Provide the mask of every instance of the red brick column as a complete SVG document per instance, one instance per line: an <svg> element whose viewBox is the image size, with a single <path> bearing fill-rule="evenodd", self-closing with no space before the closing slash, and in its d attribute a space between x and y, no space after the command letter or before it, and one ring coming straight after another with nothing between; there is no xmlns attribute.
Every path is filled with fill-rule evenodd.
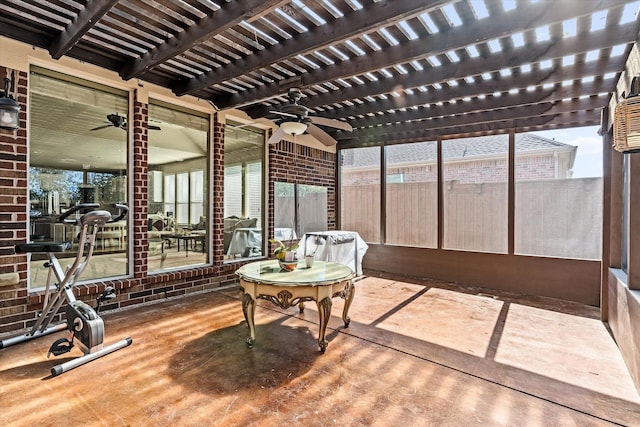
<svg viewBox="0 0 640 427"><path fill-rule="evenodd" d="M137 97L137 90L134 98L133 129L133 178L133 199L128 203L133 211L133 222L129 225L133 235L133 245L129 255L133 257L133 278L142 278L147 276L148 236L148 152L148 104L140 102Z"/></svg>
<svg viewBox="0 0 640 427"><path fill-rule="evenodd" d="M218 114L214 115L212 142L211 145L211 157L210 171L212 186L211 202L210 206L212 210L212 218L213 224L211 232L211 236L213 243L213 265L218 266L223 264L224 254L224 140L225 124L218 121Z"/></svg>
<svg viewBox="0 0 640 427"><path fill-rule="evenodd" d="M17 285L13 280L1 281L0 292L2 296L0 307L0 333L12 330L25 328L28 322L34 320L36 315L34 308L28 306L27 277L27 259L25 255L15 255L15 244L27 242L28 236L27 214L29 206L29 197L27 179L27 110L27 97L28 73L10 70L0 67L0 78L14 76L14 89L13 96L20 106L19 127L16 131L0 129L0 274L14 278L17 273L19 280Z"/></svg>

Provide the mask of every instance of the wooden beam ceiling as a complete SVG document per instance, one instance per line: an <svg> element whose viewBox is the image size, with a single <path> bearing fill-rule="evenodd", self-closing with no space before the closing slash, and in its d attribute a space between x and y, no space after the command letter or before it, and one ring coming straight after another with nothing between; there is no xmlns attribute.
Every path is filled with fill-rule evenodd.
<svg viewBox="0 0 640 427"><path fill-rule="evenodd" d="M492 110L480 112L473 112L460 115L439 117L388 124L363 128L355 130L351 133L347 132L338 132L334 137L339 140L352 139L365 141L380 140L384 136L421 131L439 130L454 127L462 127L470 125L498 122L517 119L525 119L529 117L556 116L560 114L576 112L584 110L594 112L594 116L589 118L588 121L599 120L599 114L596 110L604 100L596 96L564 102L558 101L543 102L532 104L497 108Z"/></svg>
<svg viewBox="0 0 640 427"><path fill-rule="evenodd" d="M294 56L307 53L334 44L343 42L358 35L364 34L382 26L390 25L407 18L426 11L436 9L450 0L438 0L424 1L386 2L371 3L360 9L351 11L347 14L333 26L319 26L294 38L285 40L278 44L235 62L221 69L212 70L199 78L193 79L174 87L174 92L179 95L195 92L200 89L242 76ZM276 84L281 93L282 88Z"/></svg>
<svg viewBox="0 0 640 427"><path fill-rule="evenodd" d="M146 52L140 57L128 62L118 72L124 80L140 76L147 71L180 54L203 40L216 36L237 25L242 21L256 19L270 12L288 2L288 0L239 0L235 2L225 4L213 14L202 19L190 26L186 27L184 31L178 33L172 38ZM197 81L201 79L193 79L189 81ZM203 86L209 86L206 82Z"/></svg>
<svg viewBox="0 0 640 427"><path fill-rule="evenodd" d="M302 92L301 102L312 115L349 121L355 131L332 133L344 147L362 144L410 142L426 138L501 132L511 129L543 129L596 123L600 110L610 103L606 95L614 92L629 52L638 35L640 24L631 0L556 1L448 0L389 1L357 0L262 0L157 2L144 0L5 0L0 3L0 35L48 50L53 58L67 56L117 72L124 80L136 78L210 101L218 109L242 108L252 118L264 117L287 104L286 89L297 86Z"/></svg>
<svg viewBox="0 0 640 427"><path fill-rule="evenodd" d="M470 45L511 33L523 27L523 23L539 27L571 17L581 16L586 13L588 2L573 3L571 8L564 6L550 11L547 4L540 2L508 13L504 13L489 22L476 22L470 29L468 25L453 28L447 32L431 35L354 58L338 67L329 65L304 75L299 86L304 88L328 82L372 72L398 64L404 64L430 56L441 55L446 52L458 50ZM469 58L445 68L432 70L441 77L436 81L473 75L489 71L496 71L506 67L574 54L627 41L637 33L637 24L624 25L622 29L612 23L609 29L612 33L588 34L586 38L578 37L568 46L557 40L540 43L518 54L514 48L506 46L500 54L476 58ZM282 88L275 82L255 89L232 95L212 98L212 102L220 109L239 107L262 101L282 94ZM611 1L610 3L620 3L620 1ZM568 12L574 10L573 14Z"/></svg>

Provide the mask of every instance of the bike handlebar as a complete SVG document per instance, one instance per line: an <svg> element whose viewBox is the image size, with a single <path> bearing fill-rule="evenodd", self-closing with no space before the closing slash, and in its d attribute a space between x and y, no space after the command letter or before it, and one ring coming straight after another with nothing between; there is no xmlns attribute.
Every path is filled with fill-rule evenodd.
<svg viewBox="0 0 640 427"><path fill-rule="evenodd" d="M118 215L107 222L117 222L123 219L127 214L129 210L127 206L122 204L118 204L117 203L113 204L114 208L119 210L119 215Z"/></svg>
<svg viewBox="0 0 640 427"><path fill-rule="evenodd" d="M94 210L100 207L100 204L94 203L81 203L83 204L78 204L72 207L58 217L58 222L69 224L76 224L78 220L74 219L67 219L70 215L78 212L83 211L83 213ZM127 215L129 208L125 205L116 203L111 206L118 210L118 214L115 216L112 215L111 219L107 223L117 222L121 220Z"/></svg>

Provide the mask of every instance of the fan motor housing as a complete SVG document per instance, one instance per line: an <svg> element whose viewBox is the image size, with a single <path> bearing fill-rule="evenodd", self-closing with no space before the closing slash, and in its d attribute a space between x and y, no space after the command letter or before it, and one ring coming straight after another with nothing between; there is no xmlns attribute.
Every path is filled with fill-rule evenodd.
<svg viewBox="0 0 640 427"><path fill-rule="evenodd" d="M281 109L282 112L287 114L291 114L299 117L300 118L305 118L307 115L309 110L304 106L296 104L290 104L288 105L284 105Z"/></svg>

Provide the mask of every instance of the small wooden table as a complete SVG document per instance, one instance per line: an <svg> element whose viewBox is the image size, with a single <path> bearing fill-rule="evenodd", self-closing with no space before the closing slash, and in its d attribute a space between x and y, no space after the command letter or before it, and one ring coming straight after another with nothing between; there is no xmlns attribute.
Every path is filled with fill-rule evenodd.
<svg viewBox="0 0 640 427"><path fill-rule="evenodd" d="M186 254L188 258L189 248L191 245L192 251L196 249L196 243L198 242L202 243L203 251L204 253L204 245L205 235L201 234L195 234L172 234L165 236L177 240L177 251L180 252L180 241L183 241Z"/></svg>
<svg viewBox="0 0 640 427"><path fill-rule="evenodd" d="M331 314L332 298L340 297L345 300L342 317L345 327L349 327L350 319L347 314L354 296L355 290L353 282L354 273L348 266L331 262L315 261L312 268L306 268L305 261L300 261L298 269L291 271L281 270L277 260L268 260L249 263L238 269L236 273L240 278L240 285L244 290L242 301L243 312L250 330L250 336L246 341L249 346L253 345L255 338L255 327L254 318L256 302L258 298L267 300L284 309L297 305L302 313L305 301L316 301L319 314L319 335L318 342L321 353L325 352L328 342L325 337L326 329Z"/></svg>

